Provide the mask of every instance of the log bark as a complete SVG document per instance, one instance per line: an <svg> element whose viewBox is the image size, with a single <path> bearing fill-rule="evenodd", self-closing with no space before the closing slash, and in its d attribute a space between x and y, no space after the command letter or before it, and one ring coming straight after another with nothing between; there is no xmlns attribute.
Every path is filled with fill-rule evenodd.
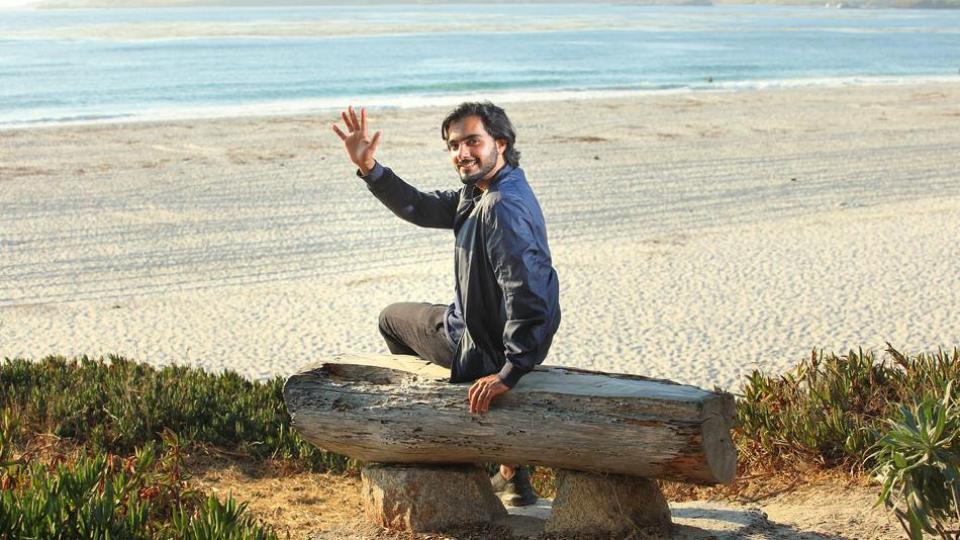
<svg viewBox="0 0 960 540"><path fill-rule="evenodd" d="M388 463L466 463L489 462L529 464L592 472L621 474L708 484L731 482L736 470L736 452L729 435L735 413L732 395L640 376L594 372L555 367L540 367L524 377L515 389L495 399L487 415L470 415L466 399L469 384L450 384L448 370L411 356L393 355L342 355L307 367L287 379L283 396L295 427L305 439L319 447L361 460Z"/></svg>

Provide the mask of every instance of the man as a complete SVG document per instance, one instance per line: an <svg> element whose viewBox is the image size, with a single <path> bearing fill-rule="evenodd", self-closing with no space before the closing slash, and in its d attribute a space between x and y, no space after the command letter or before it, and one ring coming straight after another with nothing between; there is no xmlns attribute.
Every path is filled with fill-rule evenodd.
<svg viewBox="0 0 960 540"><path fill-rule="evenodd" d="M558 278L551 261L541 209L520 167L514 129L503 109L487 102L460 104L442 123L441 134L463 186L460 190L420 192L374 159L382 134L379 130L369 138L365 110L361 108L359 119L352 107L341 114L347 132L332 126L372 194L399 217L422 227L452 229L455 236L455 291L453 304L401 303L386 307L380 315L379 328L393 354L412 354L451 369L451 382L475 381L467 393L470 413L487 413L492 399L514 388L522 376L544 361L560 321ZM503 464L491 480L508 504L527 505L537 502L525 468Z"/></svg>

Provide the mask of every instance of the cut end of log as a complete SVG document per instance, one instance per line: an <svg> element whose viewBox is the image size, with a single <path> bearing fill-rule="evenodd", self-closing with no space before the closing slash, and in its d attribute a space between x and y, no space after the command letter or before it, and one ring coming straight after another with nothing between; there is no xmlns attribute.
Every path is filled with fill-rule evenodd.
<svg viewBox="0 0 960 540"><path fill-rule="evenodd" d="M737 465L737 452L731 434L736 413L733 395L726 393L721 393L705 409L706 419L703 426L704 448L709 468L719 483L728 484L735 478Z"/></svg>

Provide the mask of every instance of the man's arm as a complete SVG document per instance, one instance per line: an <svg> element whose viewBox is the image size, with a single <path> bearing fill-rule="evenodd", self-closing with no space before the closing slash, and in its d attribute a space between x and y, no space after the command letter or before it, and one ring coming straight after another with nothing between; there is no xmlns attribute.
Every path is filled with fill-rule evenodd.
<svg viewBox="0 0 960 540"><path fill-rule="evenodd" d="M496 202L485 215L486 252L503 294L506 319L503 335L506 363L497 376L511 389L521 378L545 359L558 325L560 316L558 279L550 257L543 223L538 211L534 213L521 199L508 196Z"/></svg>
<svg viewBox="0 0 960 540"><path fill-rule="evenodd" d="M557 277L550 259L542 222L531 215L521 200L505 197L494 204L485 216L486 252L503 293L507 321L504 328L503 341L505 349L506 363L499 373L486 376L476 380L467 393L470 413L486 413L493 398L507 392L515 386L520 378L544 360L559 322L559 290Z"/></svg>
<svg viewBox="0 0 960 540"><path fill-rule="evenodd" d="M460 194L455 191L444 191L422 192L400 179L393 172L376 161L375 157L382 131L377 131L372 138L368 136L368 130L365 109L361 107L359 119L351 106L341 114L347 133L334 124L332 128L341 140L350 159L358 168L357 174L363 178L371 192L375 196L397 216L418 226L452 229Z"/></svg>
<svg viewBox="0 0 960 540"><path fill-rule="evenodd" d="M422 227L452 229L460 194L456 191L441 191L423 192L408 184L395 175L391 169L376 163L373 169L368 175L362 176L372 194L400 218Z"/></svg>

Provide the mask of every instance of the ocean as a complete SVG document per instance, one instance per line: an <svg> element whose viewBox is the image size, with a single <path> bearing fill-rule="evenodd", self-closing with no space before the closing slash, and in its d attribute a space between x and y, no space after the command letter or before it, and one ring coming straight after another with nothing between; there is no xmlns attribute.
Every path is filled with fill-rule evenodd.
<svg viewBox="0 0 960 540"><path fill-rule="evenodd" d="M615 4L533 4L368 5L265 8L187 8L116 10L0 10L0 129L68 123L289 113L339 108L348 103L400 107L449 103L472 97L504 101L588 97L643 92L680 92L816 85L835 85L960 79L960 10L867 10L757 6L668 7Z"/></svg>

